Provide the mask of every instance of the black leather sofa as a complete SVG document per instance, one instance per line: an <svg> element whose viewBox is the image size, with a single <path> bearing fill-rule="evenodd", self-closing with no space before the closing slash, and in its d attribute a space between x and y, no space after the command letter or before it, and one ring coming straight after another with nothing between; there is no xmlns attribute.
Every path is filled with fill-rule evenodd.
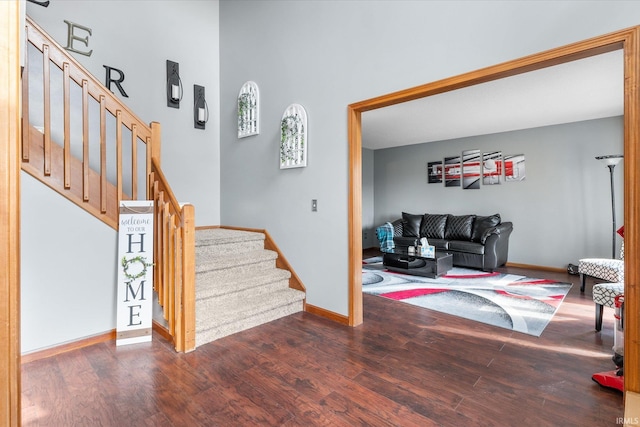
<svg viewBox="0 0 640 427"><path fill-rule="evenodd" d="M507 263L509 239L514 225L510 222L502 222L499 214L487 216L439 214L411 214L403 212L402 218L391 222L394 229L393 241L396 248L405 249L409 246L416 245L421 237L426 237L430 245L435 246L436 250L451 253L453 257L453 266L475 268L490 272Z"/></svg>

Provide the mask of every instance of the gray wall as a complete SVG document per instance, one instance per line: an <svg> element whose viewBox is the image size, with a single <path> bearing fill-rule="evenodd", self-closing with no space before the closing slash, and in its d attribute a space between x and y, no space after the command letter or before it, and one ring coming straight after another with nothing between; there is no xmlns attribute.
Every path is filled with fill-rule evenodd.
<svg viewBox="0 0 640 427"><path fill-rule="evenodd" d="M21 178L21 333L21 346L24 353L112 330L116 325L116 269L117 235L115 231L62 197L27 174L22 173Z"/></svg>
<svg viewBox="0 0 640 427"><path fill-rule="evenodd" d="M88 48L94 50L90 57L78 54L71 54L99 80L105 82L104 64L123 70L125 74L123 85L129 97L125 99L114 86L114 93L145 122L158 121L162 126L162 165L178 199L195 204L197 225L214 225L220 222L219 153L219 75L218 1L108 1L52 1L47 9L28 2L27 14L62 46L67 45L67 20L93 29ZM24 353L112 330L115 326L117 233L23 173L21 214L22 228L21 269L22 349ZM166 59L179 62L185 92L180 109L167 108L165 95ZM193 128L193 83L205 86L211 116L204 131ZM79 30L76 35L83 37L87 34ZM75 47L84 48L80 42Z"/></svg>
<svg viewBox="0 0 640 427"><path fill-rule="evenodd" d="M362 149L362 227L363 231L362 236L362 248L378 247L378 242L375 233L376 226L374 212L374 182L375 172L374 155L375 151L368 149Z"/></svg>
<svg viewBox="0 0 640 427"><path fill-rule="evenodd" d="M541 2L535 1L502 2L330 1L220 1L221 74L221 221L225 224L265 228L271 232L307 287L309 303L342 314L348 313L348 158L346 105L376 96L495 64L639 24L640 2L574 1ZM278 170L278 125L285 108L292 102L304 104L309 115L309 164L306 169ZM261 88L261 135L240 140L236 136L236 99L241 85L248 80L256 81ZM516 260L543 264L547 261L524 258L523 248L515 246ZM310 201L313 197L319 200L319 213L311 213ZM572 191L573 181L559 183L554 187ZM518 195L513 191L506 200L517 206ZM517 213L500 209L505 215L518 217ZM486 197L488 192L482 190L475 197ZM519 189L532 185L528 180Z"/></svg>
<svg viewBox="0 0 640 427"><path fill-rule="evenodd" d="M375 150L374 207L376 225L399 218L402 211L413 213L491 214L500 213L503 220L514 222L514 229L510 241L509 262L552 267L563 267L584 257L597 256L610 257L612 229L609 169L594 158L599 155L621 153L623 149L623 135L622 116L582 122L387 149ZM463 150L478 149L483 152L501 151L505 154L524 154L526 161L526 180L516 182L503 182L499 185L483 185L477 190L465 190L460 187L446 187L442 184L428 184L426 172L427 162L439 160L446 156L460 155ZM623 224L623 175L624 161L614 169L618 226Z"/></svg>

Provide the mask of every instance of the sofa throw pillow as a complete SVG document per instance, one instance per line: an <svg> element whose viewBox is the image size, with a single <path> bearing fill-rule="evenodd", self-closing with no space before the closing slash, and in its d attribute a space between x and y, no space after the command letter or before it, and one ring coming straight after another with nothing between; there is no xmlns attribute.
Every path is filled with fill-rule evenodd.
<svg viewBox="0 0 640 427"><path fill-rule="evenodd" d="M419 237L422 219L422 215L408 214L410 213L402 212L403 224L403 237Z"/></svg>
<svg viewBox="0 0 640 427"><path fill-rule="evenodd" d="M447 214L424 214L422 220L422 226L420 232L420 237L425 237L428 239L432 238L437 239L444 239L445 232L445 228L447 223Z"/></svg>
<svg viewBox="0 0 640 427"><path fill-rule="evenodd" d="M401 219L397 219L391 223L393 227L394 231L394 236L402 236L403 234L403 220Z"/></svg>
<svg viewBox="0 0 640 427"><path fill-rule="evenodd" d="M472 241L482 243L486 240L485 231L498 225L501 223L501 218L499 214L495 214L490 216L480 216L476 217L473 228L471 239Z"/></svg>
<svg viewBox="0 0 640 427"><path fill-rule="evenodd" d="M458 216L452 215L448 215L447 224L445 234L445 239L450 240L457 240L470 241L472 234L472 225L476 215L464 215Z"/></svg>

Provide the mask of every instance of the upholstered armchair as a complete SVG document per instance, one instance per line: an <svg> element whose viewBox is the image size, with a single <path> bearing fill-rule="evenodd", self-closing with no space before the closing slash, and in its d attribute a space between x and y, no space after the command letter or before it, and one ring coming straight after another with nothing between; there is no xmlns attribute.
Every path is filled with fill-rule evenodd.
<svg viewBox="0 0 640 427"><path fill-rule="evenodd" d="M596 309L595 318L595 327L596 331L601 331L602 326L604 307L608 307L615 308L616 297L624 294L624 283L600 283L594 285L592 293Z"/></svg>
<svg viewBox="0 0 640 427"><path fill-rule="evenodd" d="M587 276L613 283L624 283L624 241L621 247L620 259L596 258L587 258L579 260L579 272L581 280L580 292L584 292L585 288L586 278Z"/></svg>

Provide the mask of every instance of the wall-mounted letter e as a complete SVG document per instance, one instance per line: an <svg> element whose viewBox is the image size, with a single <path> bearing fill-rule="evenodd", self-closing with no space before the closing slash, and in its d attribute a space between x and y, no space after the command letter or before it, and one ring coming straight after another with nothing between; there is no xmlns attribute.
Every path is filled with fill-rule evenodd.
<svg viewBox="0 0 640 427"><path fill-rule="evenodd" d="M67 46L64 48L67 50L87 56L91 56L92 50L88 51L88 52L75 49L73 45L73 41L76 40L81 42L88 47L88 42L89 36L82 38L79 37L74 34L74 29L77 28L86 31L90 35L92 35L92 31L90 28L65 20L64 21L68 26L68 35Z"/></svg>

